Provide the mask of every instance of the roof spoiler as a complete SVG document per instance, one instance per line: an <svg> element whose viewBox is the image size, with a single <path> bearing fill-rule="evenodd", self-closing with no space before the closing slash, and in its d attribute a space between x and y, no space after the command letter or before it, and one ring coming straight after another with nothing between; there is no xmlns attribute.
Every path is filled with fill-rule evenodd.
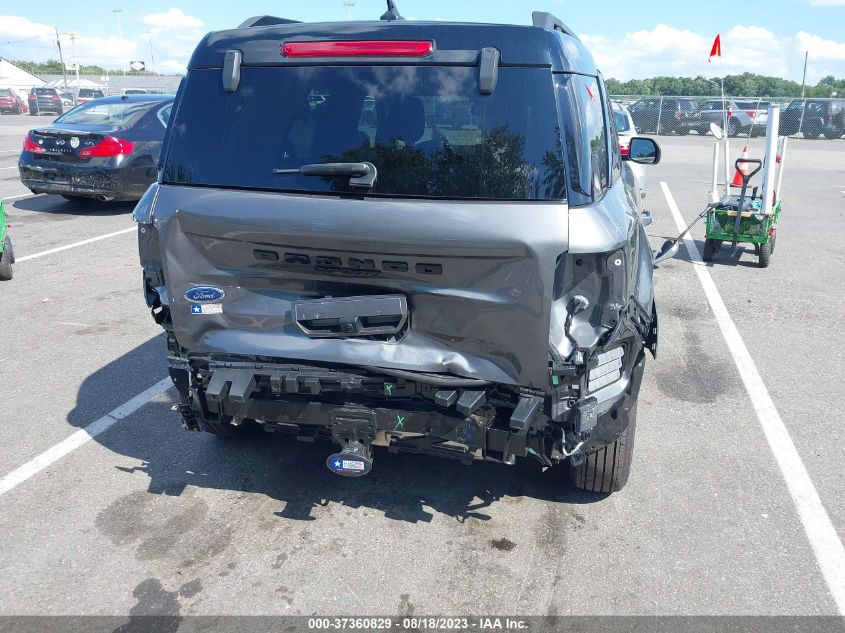
<svg viewBox="0 0 845 633"><path fill-rule="evenodd" d="M300 23L300 21L282 18L269 15L264 15L262 16L255 16L248 19L239 25L238 28L245 28L276 25Z"/></svg>
<svg viewBox="0 0 845 633"><path fill-rule="evenodd" d="M533 26L549 30L561 32L574 38L580 40L576 34L565 24L558 17L546 12L534 11L532 14L532 20Z"/></svg>

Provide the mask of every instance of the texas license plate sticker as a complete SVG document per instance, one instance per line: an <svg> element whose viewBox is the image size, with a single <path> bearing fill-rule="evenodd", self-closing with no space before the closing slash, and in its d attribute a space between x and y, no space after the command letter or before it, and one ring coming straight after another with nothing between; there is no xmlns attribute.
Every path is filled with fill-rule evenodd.
<svg viewBox="0 0 845 633"><path fill-rule="evenodd" d="M222 309L222 304L203 304L201 305L190 305L191 313L195 315L214 314L221 314L223 310Z"/></svg>
<svg viewBox="0 0 845 633"><path fill-rule="evenodd" d="M341 469L346 470L362 471L366 468L364 462L356 460L342 460L342 464Z"/></svg>

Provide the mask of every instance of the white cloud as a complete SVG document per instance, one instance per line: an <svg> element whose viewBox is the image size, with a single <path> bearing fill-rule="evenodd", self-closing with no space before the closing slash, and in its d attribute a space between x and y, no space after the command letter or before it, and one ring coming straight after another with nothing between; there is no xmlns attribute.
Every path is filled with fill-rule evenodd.
<svg viewBox="0 0 845 633"><path fill-rule="evenodd" d="M582 37L606 76L622 80L668 75L713 77L722 74L739 74L746 72L782 77L800 81L804 50L810 50L810 59L828 61L824 69L811 66L808 72L808 82L815 82L827 73L845 77L845 43L828 40L802 31L791 37L780 37L766 28L750 25L737 25L721 34L723 59L714 58L711 64L707 60L716 33L705 35L659 23L652 29L632 32L620 39L588 35Z"/></svg>
<svg viewBox="0 0 845 633"><path fill-rule="evenodd" d="M839 6L845 6L845 0L810 0L809 4L812 6L826 7Z"/></svg>
<svg viewBox="0 0 845 633"><path fill-rule="evenodd" d="M795 39L795 46L796 52L800 53L809 52L810 59L814 60L837 61L845 61L845 42L841 43L801 31L797 35Z"/></svg>
<svg viewBox="0 0 845 633"><path fill-rule="evenodd" d="M13 43L0 47L0 55L7 58L40 61L59 58L55 30L50 26L30 21L26 18L17 16L0 15L0 41L8 41ZM95 64L107 67L115 67L135 56L139 45L131 40L114 36L105 37L88 35L81 33L75 34L75 43L68 33L60 33L60 39L66 63L72 62L75 54L81 64Z"/></svg>
<svg viewBox="0 0 845 633"><path fill-rule="evenodd" d="M141 23L163 30L196 29L203 29L205 25L201 20L192 16L185 14L180 8L172 8L165 12L149 14L138 18Z"/></svg>

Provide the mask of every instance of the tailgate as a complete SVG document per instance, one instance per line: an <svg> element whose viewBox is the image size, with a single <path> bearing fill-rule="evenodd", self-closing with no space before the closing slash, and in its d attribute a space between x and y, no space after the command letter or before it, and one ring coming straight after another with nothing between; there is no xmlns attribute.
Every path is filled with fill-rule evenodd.
<svg viewBox="0 0 845 633"><path fill-rule="evenodd" d="M156 203L155 222L158 227L175 336L189 352L236 354L453 374L504 383L543 387L548 383L549 322L556 263L567 248L567 206L563 203L527 202L444 202L392 199L341 199L336 197L214 190L195 187L162 186ZM371 319L380 306L397 306L396 297L404 297L405 318L373 323L396 325L398 329L365 336L323 336L307 323L296 323L297 301L331 298L327 310L337 317L360 308L364 319ZM319 315L312 301L299 314ZM192 288L211 287L211 293L200 290L187 294ZM210 300L214 309L198 308Z"/></svg>

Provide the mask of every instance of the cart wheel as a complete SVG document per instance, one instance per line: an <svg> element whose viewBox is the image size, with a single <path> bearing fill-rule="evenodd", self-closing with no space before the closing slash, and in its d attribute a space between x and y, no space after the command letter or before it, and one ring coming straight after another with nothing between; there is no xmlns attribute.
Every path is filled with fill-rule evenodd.
<svg viewBox="0 0 845 633"><path fill-rule="evenodd" d="M771 245L772 247L771 241L763 244L759 245L759 255L758 266L761 268L766 268L770 265L771 251L772 253Z"/></svg>
<svg viewBox="0 0 845 633"><path fill-rule="evenodd" d="M705 240L703 255L703 260L706 262L712 262L714 256L714 252L718 247L717 241L709 238Z"/></svg>

